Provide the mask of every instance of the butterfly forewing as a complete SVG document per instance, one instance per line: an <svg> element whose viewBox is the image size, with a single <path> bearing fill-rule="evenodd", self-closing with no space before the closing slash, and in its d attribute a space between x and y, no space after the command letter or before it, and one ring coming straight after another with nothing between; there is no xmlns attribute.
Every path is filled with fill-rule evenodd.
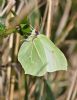
<svg viewBox="0 0 77 100"><path fill-rule="evenodd" d="M41 76L45 74L46 72L46 64L47 66L46 58L45 54L44 49L39 39L40 38L36 38L32 41L25 42L27 41L25 41L22 45L19 51L18 58L19 61L23 67L25 71L25 74L28 74L36 76Z"/></svg>

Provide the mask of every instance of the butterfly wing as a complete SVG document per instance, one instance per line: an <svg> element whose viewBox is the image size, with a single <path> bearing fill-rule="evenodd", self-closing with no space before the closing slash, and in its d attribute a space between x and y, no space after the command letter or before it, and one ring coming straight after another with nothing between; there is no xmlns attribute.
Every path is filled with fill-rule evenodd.
<svg viewBox="0 0 77 100"><path fill-rule="evenodd" d="M46 72L46 64L47 66L46 60L45 53L44 51L43 53L44 49L40 41L39 42L39 38L35 38L33 41L25 42L23 43L19 51L18 55L18 59L25 71L25 74L28 74L36 76L41 76L45 74Z"/></svg>
<svg viewBox="0 0 77 100"><path fill-rule="evenodd" d="M47 67L47 72L53 72L59 70L67 70L67 61L64 55L60 50L60 49L57 48L51 40L50 40L45 36L41 34L37 37L40 39L40 40L43 46L45 52L47 63L46 69Z"/></svg>
<svg viewBox="0 0 77 100"><path fill-rule="evenodd" d="M66 70L67 68L67 61L64 55L53 43L54 42L52 42L45 36L41 34L36 37L38 38L35 38L31 41L25 41L22 45L19 51L18 55L18 59L25 71L25 74L28 74L36 76L42 76L47 72L53 72L59 70Z"/></svg>

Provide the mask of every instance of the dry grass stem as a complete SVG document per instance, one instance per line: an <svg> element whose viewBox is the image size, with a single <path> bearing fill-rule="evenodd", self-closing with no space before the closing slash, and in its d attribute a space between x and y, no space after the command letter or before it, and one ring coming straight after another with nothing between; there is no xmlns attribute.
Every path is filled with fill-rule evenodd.
<svg viewBox="0 0 77 100"><path fill-rule="evenodd" d="M48 14L47 27L46 34L49 39L51 35L51 27L52 23L51 25L52 21L52 0L48 0L48 7L49 11L48 9Z"/></svg>
<svg viewBox="0 0 77 100"><path fill-rule="evenodd" d="M56 35L59 36L62 32L64 28L65 27L68 20L70 10L71 10L72 1L71 0L67 0L67 2L65 8L64 13L59 24L58 28L56 32Z"/></svg>
<svg viewBox="0 0 77 100"><path fill-rule="evenodd" d="M70 86L66 100L70 100L72 95L73 90L76 82L77 76L77 70L76 70L73 75L72 80L73 80Z"/></svg>
<svg viewBox="0 0 77 100"><path fill-rule="evenodd" d="M14 6L15 2L15 0L9 0L8 4L7 5L0 14L0 17L4 16L5 12L7 14L12 8Z"/></svg>

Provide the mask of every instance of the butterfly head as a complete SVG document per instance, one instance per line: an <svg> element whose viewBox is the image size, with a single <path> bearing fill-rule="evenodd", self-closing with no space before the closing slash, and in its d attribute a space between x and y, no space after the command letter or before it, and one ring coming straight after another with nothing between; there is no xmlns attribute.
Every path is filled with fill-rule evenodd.
<svg viewBox="0 0 77 100"><path fill-rule="evenodd" d="M35 36L39 35L39 34L38 30L34 29L32 32L32 35L37 35Z"/></svg>

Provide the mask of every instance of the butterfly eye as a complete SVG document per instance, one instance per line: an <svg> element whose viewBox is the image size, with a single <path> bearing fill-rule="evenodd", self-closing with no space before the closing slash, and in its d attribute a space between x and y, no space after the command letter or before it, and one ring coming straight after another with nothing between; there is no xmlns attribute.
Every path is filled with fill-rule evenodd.
<svg viewBox="0 0 77 100"><path fill-rule="evenodd" d="M36 35L39 35L39 33L36 29L35 31Z"/></svg>
<svg viewBox="0 0 77 100"><path fill-rule="evenodd" d="M36 35L39 35L38 27L34 29L36 30L35 31Z"/></svg>

